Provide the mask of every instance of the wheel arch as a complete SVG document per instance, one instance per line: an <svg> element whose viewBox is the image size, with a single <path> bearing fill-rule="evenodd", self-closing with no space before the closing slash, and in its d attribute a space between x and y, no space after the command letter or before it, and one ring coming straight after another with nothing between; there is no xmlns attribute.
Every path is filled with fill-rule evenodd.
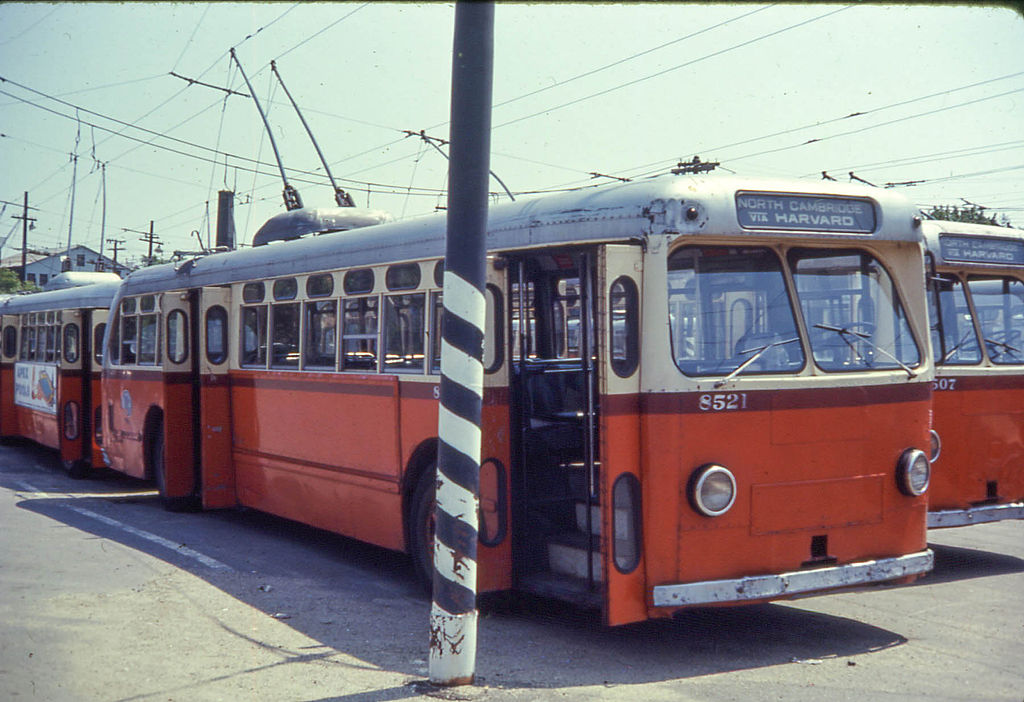
<svg viewBox="0 0 1024 702"><path fill-rule="evenodd" d="M421 442L411 454L406 466L401 486L403 530L405 542L405 552L410 553L412 541L410 513L413 495L420 480L425 471L436 462L439 442L438 438L432 437Z"/></svg>

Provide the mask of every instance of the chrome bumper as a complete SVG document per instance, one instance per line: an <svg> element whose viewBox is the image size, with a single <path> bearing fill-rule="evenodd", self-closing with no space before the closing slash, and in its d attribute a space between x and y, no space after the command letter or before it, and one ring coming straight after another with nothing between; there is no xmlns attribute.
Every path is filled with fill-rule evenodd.
<svg viewBox="0 0 1024 702"><path fill-rule="evenodd" d="M984 505L962 510L952 510L928 512L928 528L955 527L1011 519L1024 519L1024 501L1006 504L990 505Z"/></svg>
<svg viewBox="0 0 1024 702"><path fill-rule="evenodd" d="M934 556L930 548L920 552L897 557L787 573L683 584L654 586L653 591L653 605L661 607L668 607L768 599L863 584L882 582L928 572L933 568Z"/></svg>

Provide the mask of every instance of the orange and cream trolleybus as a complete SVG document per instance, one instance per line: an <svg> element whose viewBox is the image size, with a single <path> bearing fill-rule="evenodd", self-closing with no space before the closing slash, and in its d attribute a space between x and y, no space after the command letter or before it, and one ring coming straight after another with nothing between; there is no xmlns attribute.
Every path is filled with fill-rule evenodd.
<svg viewBox="0 0 1024 702"><path fill-rule="evenodd" d="M13 296L0 306L0 436L29 439L59 451L62 463L72 477L87 477L92 467L104 466L99 447L100 377L100 356L108 311L120 282L104 282L64 289Z"/></svg>
<svg viewBox="0 0 1024 702"><path fill-rule="evenodd" d="M922 227L927 245L932 344L937 372L933 385L933 474L929 497L929 527L951 527L1024 517L1024 231L998 226L927 220Z"/></svg>
<svg viewBox="0 0 1024 702"><path fill-rule="evenodd" d="M922 245L912 206L894 193L832 184L712 177L669 176L493 206L490 211L479 545L479 589L525 591L601 607L610 626L670 614L684 606L764 600L873 582L911 580L933 565L925 538L931 380ZM105 450L113 469L155 480L169 508L244 505L410 554L419 572L429 580L438 403L444 216L435 216L265 245L136 271L115 298L104 358Z"/></svg>

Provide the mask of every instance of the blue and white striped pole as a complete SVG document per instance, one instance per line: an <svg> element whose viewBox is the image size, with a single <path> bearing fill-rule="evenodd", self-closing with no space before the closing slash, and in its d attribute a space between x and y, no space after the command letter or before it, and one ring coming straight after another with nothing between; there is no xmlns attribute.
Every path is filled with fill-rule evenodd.
<svg viewBox="0 0 1024 702"><path fill-rule="evenodd" d="M443 291L444 308L441 353L438 469L436 487L433 595L430 628L429 674L431 683L448 686L472 684L475 670L477 618L476 603L476 570L483 372L482 353L485 320L486 244L493 59L493 3L456 2L453 53L449 179L446 252Z"/></svg>

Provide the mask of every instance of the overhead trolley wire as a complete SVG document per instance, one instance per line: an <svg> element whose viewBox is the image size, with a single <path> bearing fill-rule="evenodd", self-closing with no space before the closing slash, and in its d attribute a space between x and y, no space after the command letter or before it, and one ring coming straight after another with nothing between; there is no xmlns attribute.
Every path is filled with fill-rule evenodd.
<svg viewBox="0 0 1024 702"><path fill-rule="evenodd" d="M717 153L725 149L743 145L801 131L872 114L912 104L933 98L947 95L996 82L1024 76L1024 71L1022 71L980 81L904 100L879 107L850 113L842 116L816 122L726 144L710 147L701 147L694 151L701 153ZM635 171L661 166L658 170L639 173L635 173L633 177L641 177L662 171L666 164L674 165L674 162L663 161L650 162L628 170Z"/></svg>
<svg viewBox="0 0 1024 702"><path fill-rule="evenodd" d="M497 109L510 104L559 87L583 78L590 76L681 42L722 27L729 24L746 18L775 6L779 3L774 3L704 28L649 49L636 53L600 67L593 69L561 81L541 87L524 94L493 104L491 109Z"/></svg>
<svg viewBox="0 0 1024 702"><path fill-rule="evenodd" d="M737 157L732 157L729 161L736 161L793 149L824 141L856 134L918 118L932 115L958 108L968 106L1018 93L1024 92L1024 87L1001 93L938 108L847 131L808 140L801 143L762 151Z"/></svg>
<svg viewBox="0 0 1024 702"><path fill-rule="evenodd" d="M585 96L527 115L495 125L492 129L497 129L553 112L598 97L653 79L695 64L753 44L829 17L849 9L854 6L845 6L824 14L754 38L657 72L652 74L628 81L604 90Z"/></svg>

